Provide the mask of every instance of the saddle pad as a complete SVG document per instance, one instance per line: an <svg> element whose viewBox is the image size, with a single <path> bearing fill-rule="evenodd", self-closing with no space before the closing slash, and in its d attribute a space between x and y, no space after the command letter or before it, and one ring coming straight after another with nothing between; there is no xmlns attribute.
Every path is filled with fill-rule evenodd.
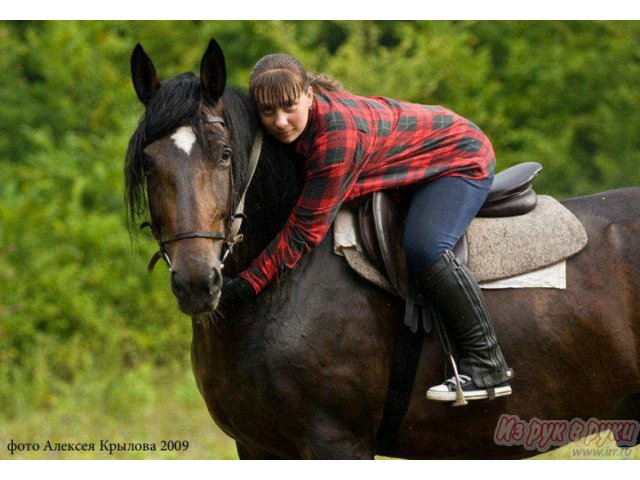
<svg viewBox="0 0 640 480"><path fill-rule="evenodd" d="M469 268L480 283L514 276L540 269L572 256L581 250L587 243L587 234L579 220L565 207L552 197L539 195L537 207L533 211L521 216L498 218L476 218L469 227L467 234L469 249Z"/></svg>
<svg viewBox="0 0 640 480"><path fill-rule="evenodd" d="M522 274L498 280L480 283L481 289L533 288L543 288L566 289L566 259L549 266ZM349 247L342 247L335 253L344 256L349 266L363 278L393 295L397 295L395 289L388 280L368 259L365 253L357 250L354 245Z"/></svg>
<svg viewBox="0 0 640 480"><path fill-rule="evenodd" d="M581 250L587 244L587 236L583 226L571 212L551 197L539 195L536 210L522 216L498 218L475 218L467 232L469 247L469 267L483 288L566 288L566 264L564 260ZM345 257L349 266L366 279L393 294L395 290L383 274L378 271L368 260L358 238L355 213L344 206L338 213L334 222L334 253Z"/></svg>
<svg viewBox="0 0 640 480"><path fill-rule="evenodd" d="M384 274L379 271L369 260L360 242L357 232L358 232L356 214L349 208L343 205L338 212L334 221L334 253L345 258L350 267L366 280L396 296L396 291Z"/></svg>
<svg viewBox="0 0 640 480"><path fill-rule="evenodd" d="M566 289L566 260L561 261L540 269L506 278L479 283L482 289L530 288L545 288Z"/></svg>

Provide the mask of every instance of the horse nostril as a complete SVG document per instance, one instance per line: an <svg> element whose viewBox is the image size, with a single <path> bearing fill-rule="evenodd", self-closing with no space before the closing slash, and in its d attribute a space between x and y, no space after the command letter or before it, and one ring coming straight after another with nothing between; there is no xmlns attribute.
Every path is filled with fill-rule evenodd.
<svg viewBox="0 0 640 480"><path fill-rule="evenodd" d="M171 282L172 288L174 292L177 296L181 296L182 295L186 292L186 289L184 283L179 276L176 271L172 271L171 276Z"/></svg>
<svg viewBox="0 0 640 480"><path fill-rule="evenodd" d="M211 285L213 289L214 290L219 289L217 290L221 289L223 281L223 277L220 268L214 267L211 274Z"/></svg>

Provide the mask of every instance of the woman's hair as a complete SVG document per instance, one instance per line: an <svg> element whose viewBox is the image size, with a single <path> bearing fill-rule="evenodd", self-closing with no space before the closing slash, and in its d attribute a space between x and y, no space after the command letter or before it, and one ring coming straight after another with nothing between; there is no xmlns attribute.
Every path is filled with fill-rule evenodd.
<svg viewBox="0 0 640 480"><path fill-rule="evenodd" d="M345 90L342 84L328 75L312 75L307 73L301 63L292 56L285 54L271 54L265 56L256 63L250 77L250 96L257 105L279 108L296 101L311 85L315 90L316 86L326 90L340 92Z"/></svg>

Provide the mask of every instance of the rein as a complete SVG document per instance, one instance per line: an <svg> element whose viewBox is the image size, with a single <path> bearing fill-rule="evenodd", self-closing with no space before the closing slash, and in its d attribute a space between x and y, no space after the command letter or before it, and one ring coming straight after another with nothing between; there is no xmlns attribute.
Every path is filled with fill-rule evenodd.
<svg viewBox="0 0 640 480"><path fill-rule="evenodd" d="M161 237L158 241L160 248L150 259L147 269L150 274L159 260L163 258L171 272L171 261L165 248L166 244L190 238L206 238L225 241L221 257L222 264L232 251L235 244L243 241L243 236L238 234L243 220L247 217L244 213L244 202L259 160L262 146L263 134L262 130L258 127L254 140L249 162L249 176L237 207L231 210L235 212L228 217L225 228L225 232L209 231L189 231ZM225 122L222 117L207 115L204 124L219 124L225 127ZM234 182L231 168L229 177L231 185L232 201L235 205L233 192ZM140 227L142 229L146 227L153 228L150 222L143 222Z"/></svg>

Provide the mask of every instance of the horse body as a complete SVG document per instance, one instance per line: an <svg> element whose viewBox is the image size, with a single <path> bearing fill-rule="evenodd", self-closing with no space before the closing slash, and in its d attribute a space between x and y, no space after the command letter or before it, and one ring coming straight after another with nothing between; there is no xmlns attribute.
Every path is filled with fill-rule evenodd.
<svg viewBox="0 0 640 480"><path fill-rule="evenodd" d="M239 442L239 451L248 457L311 458L370 458L376 453L413 458L520 458L531 454L523 448L498 446L492 437L501 414L516 415L522 419L570 420L574 418L640 419L640 403L631 395L640 393L639 323L628 323L640 307L638 276L640 261L639 242L640 222L632 207L640 203L640 189L625 189L564 202L584 224L590 238L588 247L567 262L567 290L529 289L486 291L486 300L507 357L516 371L513 396L491 402L472 402L464 409L424 400L425 388L442 380L443 352L434 334L426 338L409 409L402 424L394 451L376 451L375 439L385 403L396 328L401 327L402 302L359 279L333 252L330 236L296 268L284 282L260 295L256 302L241 308L222 323L219 330L194 322L193 357L195 375L210 412L221 428ZM623 400L636 411L615 410Z"/></svg>
<svg viewBox="0 0 640 480"><path fill-rule="evenodd" d="M640 307L640 189L632 187L563 202L583 222L590 240L586 248L567 261L567 290L527 289L485 291L485 298L503 350L515 372L512 395L489 402L471 402L465 409L425 400L425 389L443 380L444 355L435 335L426 336L409 407L392 447L384 449L375 444L388 393L396 333L402 326L403 301L360 279L333 250L331 233L276 285L268 288L248 303L226 312L225 319L197 309L218 304L220 296L221 242L207 238L187 238L171 242L163 253L172 261L172 287L182 311L193 315L192 365L197 385L215 422L237 442L240 458L372 458L376 454L414 458L521 458L532 453L521 446L498 446L493 437L501 414L516 415L521 419L568 420L576 418L640 420L640 324L637 313ZM224 89L226 69L220 48L213 40L202 61L200 81L193 74L174 78L160 86L150 59L138 45L131 60L135 89L147 112L131 140L125 169L127 198L133 220L148 202L155 238L185 232L219 230L230 213L229 199L246 183L246 163L257 121L248 96ZM224 262L224 276L235 276L278 234L298 196L301 179L300 159L267 135L258 167L246 197L244 239ZM167 138L187 124L202 142L172 162L177 150ZM202 126L202 114L223 118L224 124ZM233 175L222 154L228 147L234 148Z"/></svg>

